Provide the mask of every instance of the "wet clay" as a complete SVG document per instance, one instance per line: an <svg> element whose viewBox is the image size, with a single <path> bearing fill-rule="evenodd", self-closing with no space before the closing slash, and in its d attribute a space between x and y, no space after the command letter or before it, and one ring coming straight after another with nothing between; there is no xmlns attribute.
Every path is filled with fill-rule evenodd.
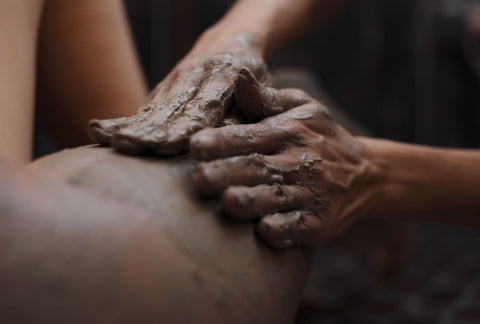
<svg viewBox="0 0 480 324"><path fill-rule="evenodd" d="M116 154L111 148L86 147L66 151L41 159L31 166L32 175L2 179L0 189L0 229L2 233L0 279L0 312L3 322L155 322L160 319L165 323L288 323L292 321L309 267L309 259L304 249L273 250L256 238L252 224L231 222L218 215L219 201L201 199L194 192L188 176L195 165L191 158L155 159Z"/></svg>
<svg viewBox="0 0 480 324"><path fill-rule="evenodd" d="M172 155L187 151L189 138L197 131L205 128L218 126L223 120L226 113L231 107L236 82L240 69L247 68L264 85L268 80L268 75L266 67L263 61L255 55L246 51L232 53L227 52L205 57L195 57L186 59L177 66L156 88L146 103L135 116L110 120L92 120L89 125L89 135L94 142L103 145L110 145L117 150L124 153L135 154L144 153L148 151L165 155Z"/></svg>
<svg viewBox="0 0 480 324"><path fill-rule="evenodd" d="M202 130L192 137L190 145L192 155L205 162L199 163L193 173L193 181L198 191L207 196L222 196L225 211L233 218L245 220L258 220L257 231L263 239L273 246L283 248L301 244L315 244L336 237L356 219L352 210L358 207L357 197L362 195L353 191L355 180L363 176L368 164L362 157L362 146L359 141L335 123L327 109L302 91L293 89L277 90L265 87L258 83L248 71L242 70L237 81L236 100L239 107L251 107L242 111L251 118L261 118L260 122L254 124L226 126L219 129Z"/></svg>

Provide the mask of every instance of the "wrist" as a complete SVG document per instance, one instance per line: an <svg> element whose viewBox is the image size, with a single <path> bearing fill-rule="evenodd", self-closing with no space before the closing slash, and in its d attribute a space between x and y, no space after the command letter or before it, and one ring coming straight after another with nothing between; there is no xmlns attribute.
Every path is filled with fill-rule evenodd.
<svg viewBox="0 0 480 324"><path fill-rule="evenodd" d="M398 181L398 177L396 176L395 167L392 163L395 159L392 150L393 142L386 140L359 137L358 140L364 145L364 157L368 166L365 171L364 181L367 185L368 198L359 216L360 219L381 219L393 217L398 211L398 202L401 198L403 190L402 181Z"/></svg>
<svg viewBox="0 0 480 324"><path fill-rule="evenodd" d="M228 28L228 26L221 22L220 22L204 31L195 44L191 52L192 55L223 52L234 52L245 51L252 52L261 58L265 60L266 46L265 36L253 30L243 30Z"/></svg>
<svg viewBox="0 0 480 324"><path fill-rule="evenodd" d="M378 194L372 202L368 209L372 218L395 218L461 224L480 224L479 218L473 215L479 215L478 192L480 185L479 167L480 155L476 150L440 149L417 145L397 143L390 141L363 138L359 140L365 145L365 155L371 166L367 177L374 180Z"/></svg>

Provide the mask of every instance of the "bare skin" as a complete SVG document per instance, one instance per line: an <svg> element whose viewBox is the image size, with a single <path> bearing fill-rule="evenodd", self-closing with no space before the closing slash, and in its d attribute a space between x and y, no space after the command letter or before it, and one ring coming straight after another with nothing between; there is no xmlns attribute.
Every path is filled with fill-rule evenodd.
<svg viewBox="0 0 480 324"><path fill-rule="evenodd" d="M2 43L0 49L0 158L17 163L24 163L30 160L32 140L34 95L35 78L34 74L36 55L36 38L44 1L38 0L27 1L1 0L0 5L0 39Z"/></svg>
<svg viewBox="0 0 480 324"><path fill-rule="evenodd" d="M85 133L86 124L92 117L110 118L132 114L144 102L147 92L128 30L121 2L116 0L97 1L93 0L80 1L68 0L38 0L26 1L0 0L0 81L0 158L11 163L26 163L31 159L34 107L38 109L37 114L43 126L56 141L63 146L73 146L87 143L88 139ZM35 90L37 90L37 101L35 106Z"/></svg>
<svg viewBox="0 0 480 324"><path fill-rule="evenodd" d="M43 127L58 144L65 147L71 147L90 143L85 130L89 120L93 118L113 118L132 114L144 102L147 95L147 87L136 55L125 14L121 1L115 0L98 1L94 0L77 1L73 0L47 0L45 6L39 33L37 114Z"/></svg>
<svg viewBox="0 0 480 324"><path fill-rule="evenodd" d="M265 110L267 118L277 103L284 107L286 112L262 120L255 124L226 126L221 128L204 130L194 135L191 140L191 153L199 159L207 161L199 163L193 173L193 181L198 191L207 195L222 196L225 211L236 219L258 219L257 232L272 246L283 248L301 244L315 245L339 235L357 219L407 219L447 222L454 224L480 226L480 205L477 200L480 189L480 153L476 151L437 149L364 138L354 137L334 122L324 106L300 92L292 90L279 92L272 89L265 89L250 75L251 86L244 88L249 95L237 96L237 104L252 110Z"/></svg>
<svg viewBox="0 0 480 324"><path fill-rule="evenodd" d="M240 0L221 21L204 33L192 50L155 89L136 115L129 117L110 120L92 120L89 125L89 135L94 142L104 145L109 145L124 153L137 154L149 151L161 154L175 154L188 150L188 140L196 132L202 129L220 125L231 105L238 73L243 68L248 68L263 85L268 85L268 72L262 59L286 43L299 37L314 26L326 20L345 5L346 1L323 1L319 4L312 0L269 0L259 2L255 0ZM320 14L313 15L317 6Z"/></svg>

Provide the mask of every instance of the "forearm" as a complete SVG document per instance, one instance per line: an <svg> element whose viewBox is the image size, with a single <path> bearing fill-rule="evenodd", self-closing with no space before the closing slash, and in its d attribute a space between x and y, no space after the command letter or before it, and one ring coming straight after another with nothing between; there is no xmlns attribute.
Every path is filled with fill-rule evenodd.
<svg viewBox="0 0 480 324"><path fill-rule="evenodd" d="M300 37L315 25L327 20L342 8L348 1L328 0L324 1L308 0L239 0L225 16L202 36L194 49L194 52L202 52L213 47L234 46L242 46L246 44L260 56L264 58L282 46Z"/></svg>
<svg viewBox="0 0 480 324"><path fill-rule="evenodd" d="M368 175L372 195L364 213L366 217L396 218L446 222L461 225L480 225L480 152L471 150L438 149L415 145L402 144L383 140L362 139L366 148L366 156L370 163Z"/></svg>

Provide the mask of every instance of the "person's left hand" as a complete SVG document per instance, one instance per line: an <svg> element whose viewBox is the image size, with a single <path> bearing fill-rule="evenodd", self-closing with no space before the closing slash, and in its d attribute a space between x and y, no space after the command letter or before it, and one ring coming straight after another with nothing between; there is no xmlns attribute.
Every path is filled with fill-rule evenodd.
<svg viewBox="0 0 480 324"><path fill-rule="evenodd" d="M232 217L238 219L260 219L256 229L259 235L274 247L289 247L299 244L316 244L336 236L346 229L360 215L362 207L371 197L362 190L365 186L363 179L369 164L363 154L363 147L360 141L334 122L326 108L300 90L277 90L262 87L246 72L248 82L244 83L243 91L236 96L238 105L252 111L267 111L266 116L272 116L275 111L289 110L275 116L266 118L255 124L225 126L221 128L203 130L193 136L190 142L191 154L203 161L198 164L192 175L194 186L204 195L222 195L224 210Z"/></svg>
<svg viewBox="0 0 480 324"><path fill-rule="evenodd" d="M119 152L131 154L142 154L146 152L152 152L163 155L174 155L188 151L189 139L195 132L208 127L215 127L228 122L232 108L232 103L241 69L248 69L265 85L269 79L269 74L265 63L255 52L246 48L233 47L225 51L218 51L213 47L205 51L193 51L177 64L167 76L152 92L144 105L139 110L134 116L103 120L94 119L90 121L88 129L89 135L94 142L106 146L111 146Z"/></svg>

